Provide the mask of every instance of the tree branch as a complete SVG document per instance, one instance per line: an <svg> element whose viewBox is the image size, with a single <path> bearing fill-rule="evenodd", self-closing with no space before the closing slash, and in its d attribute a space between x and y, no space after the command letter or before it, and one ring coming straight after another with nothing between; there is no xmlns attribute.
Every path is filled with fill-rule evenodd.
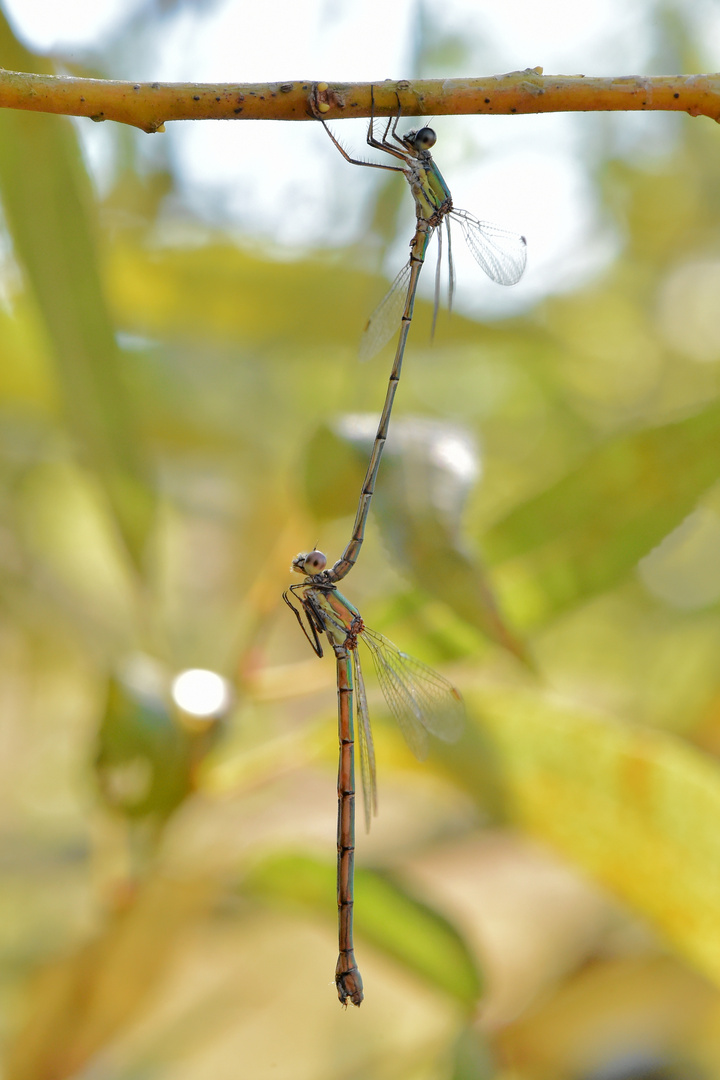
<svg viewBox="0 0 720 1080"><path fill-rule="evenodd" d="M371 111L371 83L316 83L309 81L254 84L137 83L30 74L0 70L0 107L88 117L96 121L112 120L137 127L149 133L163 130L164 123L173 120L309 120L318 112L325 118L368 117ZM683 111L693 116L704 115L720 121L720 74L672 76L629 76L619 77L545 76L540 67L507 74L475 79L390 81L374 84L375 116L392 116L397 110L397 92L405 115L482 114L502 115L544 112L658 110Z"/></svg>

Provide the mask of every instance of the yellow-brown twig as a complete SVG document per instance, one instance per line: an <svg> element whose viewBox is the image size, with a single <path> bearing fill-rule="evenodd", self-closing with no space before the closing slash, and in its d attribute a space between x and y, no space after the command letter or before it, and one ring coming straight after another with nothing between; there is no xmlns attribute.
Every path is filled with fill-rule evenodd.
<svg viewBox="0 0 720 1080"><path fill-rule="evenodd" d="M112 120L137 127L149 133L162 130L164 123L173 120L233 119L302 120L314 118L311 103L328 119L370 116L372 84L296 82L254 84L135 83L31 74L0 70L0 107L88 117L94 120ZM398 93L405 115L480 114L502 115L547 112L584 111L675 110L720 120L720 75L591 77L544 75L539 67L509 74L473 79L390 81L374 84L375 111L378 116L391 116L396 110Z"/></svg>

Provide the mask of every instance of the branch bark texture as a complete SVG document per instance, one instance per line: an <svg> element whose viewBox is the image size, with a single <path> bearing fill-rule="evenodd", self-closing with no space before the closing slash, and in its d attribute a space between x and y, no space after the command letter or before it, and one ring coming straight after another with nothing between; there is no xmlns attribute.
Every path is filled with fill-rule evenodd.
<svg viewBox="0 0 720 1080"><path fill-rule="evenodd" d="M326 120L371 116L371 83L330 83L307 81L255 84L138 83L33 74L0 70L0 107L86 117L96 121L111 120L131 125L150 133L163 130L165 122L176 120L308 120L320 113ZM456 114L502 115L570 111L679 111L720 121L720 74L602 77L544 75L540 67L491 77L435 80L389 81L372 84L376 116L394 116L400 99L403 113L410 116Z"/></svg>

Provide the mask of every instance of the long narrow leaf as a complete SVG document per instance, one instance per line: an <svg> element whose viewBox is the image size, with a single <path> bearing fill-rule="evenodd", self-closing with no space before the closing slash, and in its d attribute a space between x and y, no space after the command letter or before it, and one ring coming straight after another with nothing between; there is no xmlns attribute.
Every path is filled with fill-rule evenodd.
<svg viewBox="0 0 720 1080"><path fill-rule="evenodd" d="M144 478L142 461L129 398L123 381L122 360L103 292L93 219L93 194L72 122L60 117L4 109L0 111L0 194L15 253L37 302L47 335L71 432L85 464L101 479L122 535L135 561L139 562L152 517L152 499ZM6 20L0 13L0 40L4 64L17 70L47 69L47 61L30 54L15 38Z"/></svg>
<svg viewBox="0 0 720 1080"><path fill-rule="evenodd" d="M356 869L356 945L364 940L396 960L415 975L469 1007L477 1000L481 990L481 979L474 956L457 929L445 918L426 904L413 897L396 881L375 871ZM245 888L253 895L303 908L334 922L335 877L332 865L305 856L287 855L270 858L258 866L246 881Z"/></svg>
<svg viewBox="0 0 720 1080"><path fill-rule="evenodd" d="M516 509L483 537L483 546L488 558L507 581L506 597L516 616L527 622L541 623L556 613L616 585L657 544L693 510L699 498L720 476L720 407L715 404L704 411L681 421L615 439L591 454L579 468L536 497Z"/></svg>

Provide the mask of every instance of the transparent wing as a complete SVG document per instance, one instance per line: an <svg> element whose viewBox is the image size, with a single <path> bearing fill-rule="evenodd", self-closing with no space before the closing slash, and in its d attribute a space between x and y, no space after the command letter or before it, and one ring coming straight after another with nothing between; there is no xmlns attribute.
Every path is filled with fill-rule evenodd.
<svg viewBox="0 0 720 1080"><path fill-rule="evenodd" d="M448 311L452 311L456 282L455 268L452 251L452 236L449 219L446 216L445 221L448 249Z"/></svg>
<svg viewBox="0 0 720 1080"><path fill-rule="evenodd" d="M464 723L465 711L462 699L456 688L445 678L418 660L398 650L394 644L380 634L366 628L359 635L371 651L380 684L389 707L413 753L421 760L426 756L428 747L427 732L449 742L454 741L459 737Z"/></svg>
<svg viewBox="0 0 720 1080"><path fill-rule="evenodd" d="M438 252L436 265L434 289L434 298L433 315L431 329L431 340L434 340L440 301L441 274L442 264L442 240L443 232L442 227L437 230Z"/></svg>
<svg viewBox="0 0 720 1080"><path fill-rule="evenodd" d="M479 220L465 210L453 210L449 216L458 222L462 229L467 243L475 259L487 275L498 284L513 285L520 279L526 266L527 246L525 237L500 228L490 223Z"/></svg>
<svg viewBox="0 0 720 1080"><path fill-rule="evenodd" d="M375 756L364 682L357 648L351 650L353 667L355 700L356 737L358 741L366 831L370 831L372 816L377 814L377 790Z"/></svg>
<svg viewBox="0 0 720 1080"><path fill-rule="evenodd" d="M399 331L401 319L405 306L410 279L411 266L409 261L394 280L388 292L370 316L360 341L359 356L361 361L369 360Z"/></svg>

